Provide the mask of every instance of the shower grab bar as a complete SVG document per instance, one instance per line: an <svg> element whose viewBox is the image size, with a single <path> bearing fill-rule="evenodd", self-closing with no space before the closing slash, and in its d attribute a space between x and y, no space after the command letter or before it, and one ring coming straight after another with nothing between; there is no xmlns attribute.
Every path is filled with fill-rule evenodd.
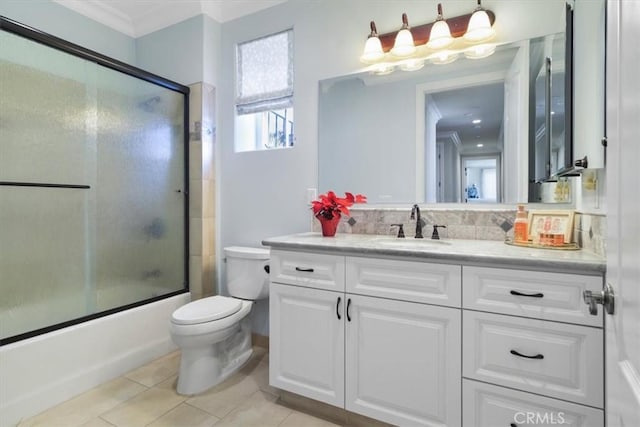
<svg viewBox="0 0 640 427"><path fill-rule="evenodd" d="M32 187L55 188L87 189L92 188L88 185L63 184L47 183L40 183L20 182L16 182L0 181L0 186L11 186Z"/></svg>

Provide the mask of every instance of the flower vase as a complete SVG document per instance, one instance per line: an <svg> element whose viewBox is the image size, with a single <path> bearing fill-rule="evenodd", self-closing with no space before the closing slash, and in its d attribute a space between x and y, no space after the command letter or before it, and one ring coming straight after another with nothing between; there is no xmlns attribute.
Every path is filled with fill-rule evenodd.
<svg viewBox="0 0 640 427"><path fill-rule="evenodd" d="M320 215L316 216L316 217L320 222L322 230L322 235L326 237L331 237L335 236L337 229L341 217L339 214L335 214L332 218L328 219Z"/></svg>

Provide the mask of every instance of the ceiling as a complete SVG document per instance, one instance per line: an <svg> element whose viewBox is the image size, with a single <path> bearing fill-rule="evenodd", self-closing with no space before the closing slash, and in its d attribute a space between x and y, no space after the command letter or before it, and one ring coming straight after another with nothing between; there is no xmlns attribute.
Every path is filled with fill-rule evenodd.
<svg viewBox="0 0 640 427"><path fill-rule="evenodd" d="M494 152L502 150L499 143L504 114L504 82L495 83L434 93L431 96L442 116L437 125L438 134L449 134L455 131L462 145L461 151L486 152ZM477 150L476 143L483 143L483 150ZM480 123L473 123L474 120L480 120Z"/></svg>
<svg viewBox="0 0 640 427"><path fill-rule="evenodd" d="M197 15L204 14L221 23L228 21L283 3L288 0L53 0L57 3L122 33L136 38L169 26Z"/></svg>

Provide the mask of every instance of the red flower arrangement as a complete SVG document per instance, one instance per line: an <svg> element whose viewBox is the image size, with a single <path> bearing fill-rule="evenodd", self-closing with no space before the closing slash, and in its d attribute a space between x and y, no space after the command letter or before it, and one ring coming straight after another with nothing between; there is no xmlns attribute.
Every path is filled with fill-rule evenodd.
<svg viewBox="0 0 640 427"><path fill-rule="evenodd" d="M354 195L346 191L344 199L337 197L333 191L328 191L326 195L324 194L319 195L319 200L315 200L311 202L313 211L316 217L320 216L326 219L332 219L336 214L339 218L341 214L349 215L349 208L355 203L366 203L366 196L360 194Z"/></svg>
<svg viewBox="0 0 640 427"><path fill-rule="evenodd" d="M344 199L337 197L333 191L328 191L327 194L321 194L318 199L311 202L314 214L321 223L324 236L334 236L342 213L349 216L349 208L355 203L366 203L366 196L360 194L354 195L346 191Z"/></svg>

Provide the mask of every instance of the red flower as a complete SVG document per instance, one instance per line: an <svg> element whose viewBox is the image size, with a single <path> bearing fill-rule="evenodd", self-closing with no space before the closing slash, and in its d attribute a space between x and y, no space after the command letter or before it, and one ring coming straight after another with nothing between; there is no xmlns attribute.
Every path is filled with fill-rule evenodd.
<svg viewBox="0 0 640 427"><path fill-rule="evenodd" d="M354 195L346 191L344 199L337 197L333 191L328 191L326 195L324 194L319 195L319 199L311 202L313 211L315 216L319 216L330 219L337 215L343 214L349 216L349 212L348 208L352 206L355 203L366 203L366 196L360 194Z"/></svg>

